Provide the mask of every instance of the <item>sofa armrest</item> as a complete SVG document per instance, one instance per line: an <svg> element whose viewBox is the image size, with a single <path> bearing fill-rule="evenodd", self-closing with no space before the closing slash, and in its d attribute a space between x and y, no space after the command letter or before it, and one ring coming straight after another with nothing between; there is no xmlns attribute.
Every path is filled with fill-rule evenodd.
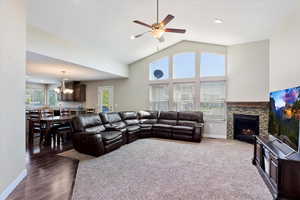
<svg viewBox="0 0 300 200"><path fill-rule="evenodd" d="M197 123L195 126L194 134L193 136L193 140L197 142L201 142L203 129L204 127L204 123Z"/></svg>
<svg viewBox="0 0 300 200"><path fill-rule="evenodd" d="M78 152L94 156L98 157L99 156L103 154L104 154L104 145L103 143L101 134L94 132L78 132L74 134L73 133L72 140L74 148L78 151Z"/></svg>
<svg viewBox="0 0 300 200"><path fill-rule="evenodd" d="M104 125L106 130L109 131L119 131L123 128L120 128L112 124L108 124Z"/></svg>
<svg viewBox="0 0 300 200"><path fill-rule="evenodd" d="M198 127L203 128L204 127L204 123L196 123L195 127Z"/></svg>

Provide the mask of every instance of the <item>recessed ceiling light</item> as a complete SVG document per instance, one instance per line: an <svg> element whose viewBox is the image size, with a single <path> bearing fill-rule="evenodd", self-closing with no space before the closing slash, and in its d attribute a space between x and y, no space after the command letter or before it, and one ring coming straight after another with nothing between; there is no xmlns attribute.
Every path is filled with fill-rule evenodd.
<svg viewBox="0 0 300 200"><path fill-rule="evenodd" d="M223 23L224 21L222 19L216 18L214 19L214 23L219 24Z"/></svg>
<svg viewBox="0 0 300 200"><path fill-rule="evenodd" d="M137 38L133 35L129 38L133 40Z"/></svg>

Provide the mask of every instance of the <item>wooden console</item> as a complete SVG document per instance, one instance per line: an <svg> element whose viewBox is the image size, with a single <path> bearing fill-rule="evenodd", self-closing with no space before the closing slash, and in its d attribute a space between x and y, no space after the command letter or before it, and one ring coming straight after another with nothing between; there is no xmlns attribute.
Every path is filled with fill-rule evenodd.
<svg viewBox="0 0 300 200"><path fill-rule="evenodd" d="M253 163L257 168L264 181L268 187L275 200L300 200L300 153L295 151L288 146L280 140L272 136L262 137L256 136L255 141L254 150L254 154Z"/></svg>

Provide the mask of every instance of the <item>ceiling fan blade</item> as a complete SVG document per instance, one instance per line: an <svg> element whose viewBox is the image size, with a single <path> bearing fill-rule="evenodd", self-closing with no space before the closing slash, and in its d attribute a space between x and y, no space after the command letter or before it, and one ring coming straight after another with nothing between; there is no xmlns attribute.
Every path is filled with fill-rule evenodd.
<svg viewBox="0 0 300 200"><path fill-rule="evenodd" d="M135 39L140 37L149 32L151 31L147 31L145 32L131 37L131 39Z"/></svg>
<svg viewBox="0 0 300 200"><path fill-rule="evenodd" d="M186 33L186 30L184 29L177 29L171 28L167 28L166 27L165 32L180 33Z"/></svg>
<svg viewBox="0 0 300 200"><path fill-rule="evenodd" d="M165 39L164 36L160 36L162 37L158 38L159 42L162 43L166 40Z"/></svg>
<svg viewBox="0 0 300 200"><path fill-rule="evenodd" d="M137 20L133 21L133 22L147 27L148 27L152 29L152 26Z"/></svg>
<svg viewBox="0 0 300 200"><path fill-rule="evenodd" d="M165 19L161 22L164 26L168 24L169 22L175 18L174 16L169 14L170 15L167 15Z"/></svg>

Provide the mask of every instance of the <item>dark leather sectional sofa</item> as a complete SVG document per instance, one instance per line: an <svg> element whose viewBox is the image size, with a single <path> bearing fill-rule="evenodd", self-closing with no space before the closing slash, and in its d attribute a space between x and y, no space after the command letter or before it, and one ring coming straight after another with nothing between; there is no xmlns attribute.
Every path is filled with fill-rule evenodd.
<svg viewBox="0 0 300 200"><path fill-rule="evenodd" d="M81 115L76 117L73 122L75 132L72 138L74 148L79 152L95 156L99 156L103 154L111 151L121 146L132 142L139 138L156 137L164 138L179 139L200 142L202 137L203 127L204 125L202 112L180 112L170 111L166 112L148 111L141 111L137 112L133 111L126 111L124 112L117 112Z"/></svg>

